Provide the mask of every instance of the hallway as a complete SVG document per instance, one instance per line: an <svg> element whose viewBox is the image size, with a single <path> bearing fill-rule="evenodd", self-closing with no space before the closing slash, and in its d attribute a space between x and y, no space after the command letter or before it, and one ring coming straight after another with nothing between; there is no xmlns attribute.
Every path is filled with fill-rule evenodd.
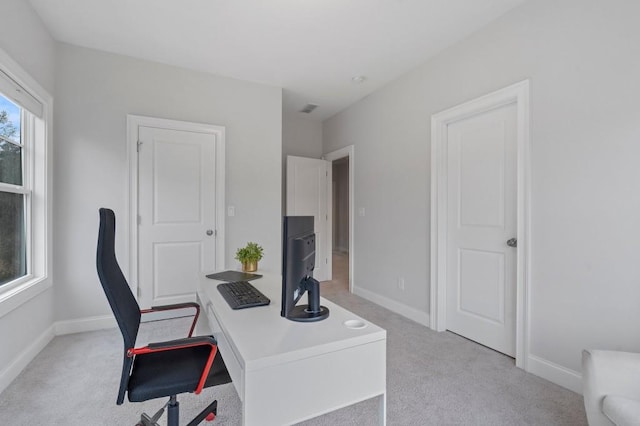
<svg viewBox="0 0 640 426"><path fill-rule="evenodd" d="M325 297L328 295L344 292L349 293L349 253L334 251L332 258L333 265L332 272L333 280L323 281L321 284L321 296Z"/></svg>

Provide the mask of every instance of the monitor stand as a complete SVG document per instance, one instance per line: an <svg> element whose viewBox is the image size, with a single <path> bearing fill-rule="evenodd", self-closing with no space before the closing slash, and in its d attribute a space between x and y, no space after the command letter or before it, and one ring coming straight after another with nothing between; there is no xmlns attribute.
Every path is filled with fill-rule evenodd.
<svg viewBox="0 0 640 426"><path fill-rule="evenodd" d="M293 321L304 322L310 322L319 321L325 319L329 316L329 309L320 305L320 295L319 282L313 278L310 277L304 280L303 285L308 294L308 305L300 305L295 307L291 312L287 318Z"/></svg>

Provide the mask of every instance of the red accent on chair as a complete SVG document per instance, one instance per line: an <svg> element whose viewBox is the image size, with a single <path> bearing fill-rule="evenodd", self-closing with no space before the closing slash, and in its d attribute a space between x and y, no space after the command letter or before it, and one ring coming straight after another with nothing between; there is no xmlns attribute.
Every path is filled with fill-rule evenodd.
<svg viewBox="0 0 640 426"><path fill-rule="evenodd" d="M138 348L132 348L127 351L127 355L130 357L137 355L142 355L151 353L182 349L191 347L211 345L211 351L208 358L197 386L194 392L196 395L201 393L207 379L217 351L217 346L212 338L208 336L203 336L201 337L192 337L159 343L151 344L147 346Z"/></svg>

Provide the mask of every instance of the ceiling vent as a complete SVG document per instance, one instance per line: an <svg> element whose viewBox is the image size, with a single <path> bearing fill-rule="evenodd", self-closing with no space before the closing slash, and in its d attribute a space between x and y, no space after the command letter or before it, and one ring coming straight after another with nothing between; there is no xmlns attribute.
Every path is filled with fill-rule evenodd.
<svg viewBox="0 0 640 426"><path fill-rule="evenodd" d="M309 103L311 104L306 104L300 111L300 112L308 114L315 110L318 106L318 105Z"/></svg>

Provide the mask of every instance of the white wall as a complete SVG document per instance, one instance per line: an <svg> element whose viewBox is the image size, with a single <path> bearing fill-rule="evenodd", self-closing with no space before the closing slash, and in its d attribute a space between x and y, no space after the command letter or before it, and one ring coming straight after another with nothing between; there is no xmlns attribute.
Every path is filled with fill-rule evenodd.
<svg viewBox="0 0 640 426"><path fill-rule="evenodd" d="M0 25L0 47L44 88L52 95L54 92L54 41L39 17L33 10L27 1L21 0L2 0L2 25Z"/></svg>
<svg viewBox="0 0 640 426"><path fill-rule="evenodd" d="M322 135L322 123L303 116L299 113L283 113L282 138L282 150L284 158L288 155L316 158L320 158L323 154Z"/></svg>
<svg viewBox="0 0 640 426"><path fill-rule="evenodd" d="M283 113L282 134L282 191L283 195L282 204L282 211L284 216L286 209L286 158L288 155L314 158L319 158L323 155L322 138L322 123L303 116L302 113Z"/></svg>
<svg viewBox="0 0 640 426"><path fill-rule="evenodd" d="M640 43L640 3L633 0L537 0L518 7L468 39L448 49L429 62L323 123L325 153L353 143L356 147L355 205L366 208L366 217L355 217L356 285L410 307L429 312L429 259L430 117L437 112L527 78L531 79L532 194L531 353L549 369L547 378L563 369L579 371L582 348L603 348L640 351L640 261L640 102ZM394 280L403 274L406 281L406 292L397 291Z"/></svg>
<svg viewBox="0 0 640 426"><path fill-rule="evenodd" d="M52 94L54 91L54 42L38 17L26 1L20 0L2 0L2 25L0 25L0 47L44 88ZM51 328L53 321L53 289L50 288L0 318L0 377L0 390L13 378L52 336Z"/></svg>
<svg viewBox="0 0 640 426"><path fill-rule="evenodd" d="M235 206L235 217L226 217L226 267L235 269L240 265L233 259L237 248L249 241L259 242L265 248L265 256L259 265L263 270L280 271L281 242L280 229L281 217L282 94L279 88L244 82L117 55L60 44L56 53L56 89L57 93L56 132L57 145L54 158L56 207L55 213L56 319L63 320L106 314L110 312L95 272L95 249L98 225L98 208L104 206L113 208L117 214L119 231L125 230L126 216L125 205L127 194L126 115L131 114L221 125L226 127L226 204ZM116 249L123 269L128 271L125 234L118 231Z"/></svg>

